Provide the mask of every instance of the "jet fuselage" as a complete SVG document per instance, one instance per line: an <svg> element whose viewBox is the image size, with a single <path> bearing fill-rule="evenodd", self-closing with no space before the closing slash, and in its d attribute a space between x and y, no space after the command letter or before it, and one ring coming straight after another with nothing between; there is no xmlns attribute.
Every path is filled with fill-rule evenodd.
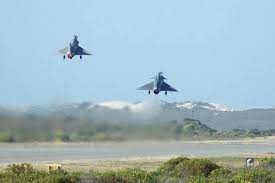
<svg viewBox="0 0 275 183"><path fill-rule="evenodd" d="M75 35L70 43L69 53L68 51L67 56L70 60L71 59L77 54L75 54L77 49L79 45L78 37L76 36Z"/></svg>
<svg viewBox="0 0 275 183"><path fill-rule="evenodd" d="M162 72L159 72L157 76L155 77L153 91L156 95L157 94L161 91L160 89L163 82L165 78L162 76Z"/></svg>

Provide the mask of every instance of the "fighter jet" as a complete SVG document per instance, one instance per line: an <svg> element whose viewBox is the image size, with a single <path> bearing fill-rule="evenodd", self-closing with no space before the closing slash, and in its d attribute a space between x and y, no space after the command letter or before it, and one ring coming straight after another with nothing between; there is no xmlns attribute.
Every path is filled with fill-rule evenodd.
<svg viewBox="0 0 275 183"><path fill-rule="evenodd" d="M179 92L174 88L170 86L170 85L163 81L167 78L164 77L162 72L160 72L154 77L149 79L153 79L155 80L137 89L140 90L148 90L148 96L152 90L155 93L153 94L157 94L162 91L165 91L165 94L166 96L168 91L175 92Z"/></svg>
<svg viewBox="0 0 275 183"><path fill-rule="evenodd" d="M91 53L90 53L86 50L79 46L78 36L74 35L71 42L70 42L69 46L62 49L57 52L59 52L63 54L63 58L65 61L66 57L67 54L67 58L72 59L75 55L79 55L80 57L80 59L82 59L82 55L91 55Z"/></svg>

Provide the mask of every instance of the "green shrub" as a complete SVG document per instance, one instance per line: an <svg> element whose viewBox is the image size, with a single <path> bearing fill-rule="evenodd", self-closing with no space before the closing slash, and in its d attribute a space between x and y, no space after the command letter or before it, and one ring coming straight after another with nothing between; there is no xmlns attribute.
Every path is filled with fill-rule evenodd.
<svg viewBox="0 0 275 183"><path fill-rule="evenodd" d="M188 180L187 182L190 183L208 183L208 179L204 176L191 176Z"/></svg>
<svg viewBox="0 0 275 183"><path fill-rule="evenodd" d="M15 140L13 136L11 136L13 135L5 132L0 132L0 142L15 142Z"/></svg>
<svg viewBox="0 0 275 183"><path fill-rule="evenodd" d="M6 169L5 168L6 173L10 174L11 175L17 176L29 174L33 174L35 171L31 164L27 163L22 163L24 164L15 165L17 164L8 165Z"/></svg>
<svg viewBox="0 0 275 183"><path fill-rule="evenodd" d="M179 164L176 168L177 174L184 177L201 175L207 177L212 171L217 169L220 168L217 164L213 163L209 160L205 159L192 159L190 160Z"/></svg>
<svg viewBox="0 0 275 183"><path fill-rule="evenodd" d="M103 183L111 183L109 182L118 183L134 183L138 182L143 183L152 183L156 182L156 179L150 172L138 169L118 169L120 170L106 171L99 173L97 173L93 172L93 174L96 178L96 182Z"/></svg>
<svg viewBox="0 0 275 183"><path fill-rule="evenodd" d="M62 170L52 171L48 173L47 172L39 171L35 170L30 164L24 163L19 165L12 164L14 165L8 165L4 172L0 173L0 182L11 183L28 183L37 182L50 183L78 183L80 180L80 175L76 173L66 173L68 172Z"/></svg>
<svg viewBox="0 0 275 183"><path fill-rule="evenodd" d="M201 176L203 177L207 177L212 171L217 169L220 168L217 164L211 162L211 161L204 159L191 159L183 157L177 157L179 158L174 158L169 160L161 165L154 174L163 180L166 178L169 179L173 178L174 179L179 179L187 181L191 177L193 177L192 180L196 179L196 178Z"/></svg>
<svg viewBox="0 0 275 183"><path fill-rule="evenodd" d="M259 166L263 168L265 168L269 170L275 170L275 158L264 158L260 160Z"/></svg>
<svg viewBox="0 0 275 183"><path fill-rule="evenodd" d="M261 168L258 168L254 169L243 169L236 172L235 173L231 181L233 183L271 183L271 172L265 169Z"/></svg>
<svg viewBox="0 0 275 183"><path fill-rule="evenodd" d="M223 168L218 168L220 169L213 170L210 174L208 178L209 183L222 183L229 182L231 180L232 176L231 171L227 169Z"/></svg>
<svg viewBox="0 0 275 183"><path fill-rule="evenodd" d="M159 167L155 173L158 175L165 175L170 177L173 176L171 177L178 175L177 168L176 168L179 164L183 163L183 164L188 162L189 160L190 162L190 159L185 157L176 157L178 158L173 158L164 163Z"/></svg>

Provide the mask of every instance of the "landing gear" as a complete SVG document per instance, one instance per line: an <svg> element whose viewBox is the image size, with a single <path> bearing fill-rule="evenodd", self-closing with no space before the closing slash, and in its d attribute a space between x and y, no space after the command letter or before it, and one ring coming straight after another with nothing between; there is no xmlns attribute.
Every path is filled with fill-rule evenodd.
<svg viewBox="0 0 275 183"><path fill-rule="evenodd" d="M150 89L148 92L148 95L150 95Z"/></svg>
<svg viewBox="0 0 275 183"><path fill-rule="evenodd" d="M82 55L80 55L80 59L82 59Z"/></svg>
<svg viewBox="0 0 275 183"><path fill-rule="evenodd" d="M63 56L63 60L65 60L66 56L64 54Z"/></svg>
<svg viewBox="0 0 275 183"><path fill-rule="evenodd" d="M167 91L165 91L165 95L167 95Z"/></svg>

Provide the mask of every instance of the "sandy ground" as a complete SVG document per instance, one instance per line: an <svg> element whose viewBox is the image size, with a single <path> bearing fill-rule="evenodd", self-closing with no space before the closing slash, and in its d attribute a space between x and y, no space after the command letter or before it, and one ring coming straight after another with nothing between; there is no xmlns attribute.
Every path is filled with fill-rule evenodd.
<svg viewBox="0 0 275 183"><path fill-rule="evenodd" d="M60 164L64 170L69 171L75 171L73 172L80 171L88 172L91 170L96 170L100 171L107 170L111 170L123 168L138 168L151 171L155 170L163 163L168 160L178 156L164 156L160 157L138 157L128 158L114 159L98 160L100 159L84 161L72 160L64 161L57 164ZM245 163L246 157L255 157L255 165L259 164L259 159L265 157L275 157L275 154L243 154L235 157L229 156L205 157L206 158L224 167L233 168L238 168L245 167ZM43 170L47 171L47 163L31 163L36 169ZM0 164L0 170L4 170L8 164ZM194 158L193 156L189 158ZM199 158L204 158L203 156Z"/></svg>

